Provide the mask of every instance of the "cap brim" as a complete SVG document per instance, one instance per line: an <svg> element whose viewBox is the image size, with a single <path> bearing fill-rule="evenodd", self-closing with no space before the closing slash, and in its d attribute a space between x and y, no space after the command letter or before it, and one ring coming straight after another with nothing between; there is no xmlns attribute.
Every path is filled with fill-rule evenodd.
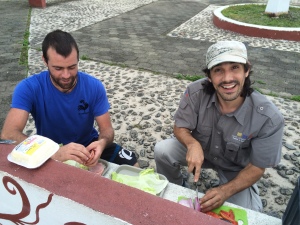
<svg viewBox="0 0 300 225"><path fill-rule="evenodd" d="M222 55L224 56L219 56L214 59L210 62L208 63L207 68L210 69L215 66L221 63L228 62L233 62L246 64L246 59L242 57L238 56L228 55Z"/></svg>

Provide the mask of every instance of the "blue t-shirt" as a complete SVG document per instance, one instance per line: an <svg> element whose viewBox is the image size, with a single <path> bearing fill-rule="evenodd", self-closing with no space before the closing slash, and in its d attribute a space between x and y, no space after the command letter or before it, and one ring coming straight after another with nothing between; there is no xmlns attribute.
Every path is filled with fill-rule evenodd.
<svg viewBox="0 0 300 225"><path fill-rule="evenodd" d="M16 87L13 96L11 107L25 110L32 114L38 134L47 137L60 144L67 144L71 142L87 145L96 137L98 137L98 131L93 127L95 117L105 114L110 108L104 85L97 79L89 75L82 72L78 72L78 79L75 88L69 93L64 93L58 90L52 83L48 71L44 71L39 74L36 74L21 81Z"/></svg>

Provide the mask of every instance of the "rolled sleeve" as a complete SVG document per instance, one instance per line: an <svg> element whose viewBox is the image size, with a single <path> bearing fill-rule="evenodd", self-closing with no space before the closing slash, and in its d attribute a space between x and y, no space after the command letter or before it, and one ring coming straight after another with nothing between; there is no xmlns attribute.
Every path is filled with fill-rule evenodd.
<svg viewBox="0 0 300 225"><path fill-rule="evenodd" d="M252 148L251 159L252 164L258 167L264 168L273 167L277 165L280 161L281 157L282 142L282 138L284 125L284 120L281 114L275 114L273 117L268 119L256 138L251 141Z"/></svg>

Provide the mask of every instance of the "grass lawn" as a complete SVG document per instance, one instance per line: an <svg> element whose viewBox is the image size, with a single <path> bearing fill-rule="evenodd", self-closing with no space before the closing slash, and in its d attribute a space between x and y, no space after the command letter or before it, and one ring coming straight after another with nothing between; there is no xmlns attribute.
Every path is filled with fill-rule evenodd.
<svg viewBox="0 0 300 225"><path fill-rule="evenodd" d="M247 4L245 5L234 5L229 7L225 9L221 12L225 17L241 22L265 26L284 27L295 27L300 28L300 8L290 6L288 14L283 14L276 17L265 14L266 4Z"/></svg>

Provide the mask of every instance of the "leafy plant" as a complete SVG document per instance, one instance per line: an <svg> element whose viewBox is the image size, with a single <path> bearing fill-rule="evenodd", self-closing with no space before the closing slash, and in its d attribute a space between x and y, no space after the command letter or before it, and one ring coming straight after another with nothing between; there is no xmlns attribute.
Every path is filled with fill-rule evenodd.
<svg viewBox="0 0 300 225"><path fill-rule="evenodd" d="M271 91L272 92L268 93L269 96L278 97L279 95L278 94Z"/></svg>
<svg viewBox="0 0 300 225"><path fill-rule="evenodd" d="M259 80L257 80L256 83L261 84L266 84L266 82Z"/></svg>
<svg viewBox="0 0 300 225"><path fill-rule="evenodd" d="M79 58L82 60L89 60L91 59L87 56L85 55L83 55Z"/></svg>
<svg viewBox="0 0 300 225"><path fill-rule="evenodd" d="M263 94L263 92L260 88L256 87L253 87L253 89L262 94Z"/></svg>
<svg viewBox="0 0 300 225"><path fill-rule="evenodd" d="M200 80L198 79L204 78L204 76L198 75L185 75L179 74L174 77L181 80L186 80L193 81Z"/></svg>
<svg viewBox="0 0 300 225"><path fill-rule="evenodd" d="M30 33L29 31L31 15L31 8L29 8L28 16L27 18L26 29L23 38L23 42L22 46L21 51L19 62L20 65L22 65L26 66L27 71L28 69L28 56L29 42L29 37Z"/></svg>
<svg viewBox="0 0 300 225"><path fill-rule="evenodd" d="M296 96L292 96L291 99L292 100L300 102L300 95L294 95Z"/></svg>

